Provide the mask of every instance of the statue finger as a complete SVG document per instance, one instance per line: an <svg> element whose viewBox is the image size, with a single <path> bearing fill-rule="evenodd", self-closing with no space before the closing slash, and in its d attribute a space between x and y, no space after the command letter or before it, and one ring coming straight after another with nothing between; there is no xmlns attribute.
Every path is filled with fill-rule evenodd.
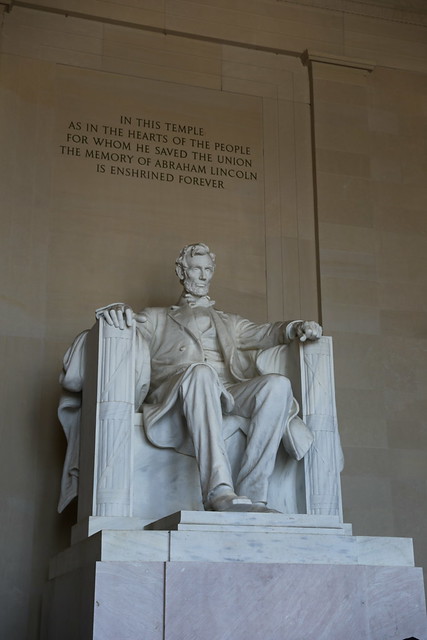
<svg viewBox="0 0 427 640"><path fill-rule="evenodd" d="M118 314L116 310L115 309L111 309L110 311L110 315L112 320L112 324L117 328L119 328L119 323Z"/></svg>
<svg viewBox="0 0 427 640"><path fill-rule="evenodd" d="M131 327L132 326L133 318L133 313L131 308L130 307L126 307L124 312L125 316L126 323L128 327Z"/></svg>
<svg viewBox="0 0 427 640"><path fill-rule="evenodd" d="M104 310L106 311L103 311L102 315L105 321L111 326L113 326L113 322L111 318L110 313L108 310Z"/></svg>
<svg viewBox="0 0 427 640"><path fill-rule="evenodd" d="M322 333L322 328L318 323L314 322L312 324L312 335L311 339L313 340L317 340L321 337Z"/></svg>

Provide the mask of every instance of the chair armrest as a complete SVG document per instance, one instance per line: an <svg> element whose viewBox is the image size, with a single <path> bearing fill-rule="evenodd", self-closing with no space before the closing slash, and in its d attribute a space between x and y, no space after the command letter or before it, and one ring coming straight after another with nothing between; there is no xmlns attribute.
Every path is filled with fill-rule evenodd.
<svg viewBox="0 0 427 640"><path fill-rule="evenodd" d="M305 459L305 473L307 512L316 515L334 515L339 516L342 522L342 504L340 478L340 472L343 466L343 458L338 429L335 396L335 387L333 361L333 346L331 337L324 337L312 342L307 342L300 346L301 394L302 418L314 435L314 442Z"/></svg>
<svg viewBox="0 0 427 640"><path fill-rule="evenodd" d="M333 360L332 338L323 336L320 340L301 342L294 340L291 344L278 346L258 352L255 365L261 374L274 373L285 375L291 380L293 392L301 408L301 417L313 434L314 442L304 459L307 513L315 515L337 515L342 519L342 509L340 479L340 472L343 466L343 457L338 430L337 422Z"/></svg>
<svg viewBox="0 0 427 640"><path fill-rule="evenodd" d="M132 506L133 446L132 442L135 383L135 329L132 327L121 330L107 324L101 317L89 332L86 353L87 364L83 394L82 420L81 473L86 476L80 484L79 497L79 519L90 516L132 516Z"/></svg>

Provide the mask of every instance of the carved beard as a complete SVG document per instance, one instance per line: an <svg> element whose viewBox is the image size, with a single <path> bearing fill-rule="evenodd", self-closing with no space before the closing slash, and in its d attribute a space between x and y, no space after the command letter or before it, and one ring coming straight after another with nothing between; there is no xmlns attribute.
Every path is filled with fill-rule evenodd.
<svg viewBox="0 0 427 640"><path fill-rule="evenodd" d="M210 282L200 283L196 282L185 276L183 283L184 289L186 293L189 293L197 297L202 297L208 295L209 290Z"/></svg>

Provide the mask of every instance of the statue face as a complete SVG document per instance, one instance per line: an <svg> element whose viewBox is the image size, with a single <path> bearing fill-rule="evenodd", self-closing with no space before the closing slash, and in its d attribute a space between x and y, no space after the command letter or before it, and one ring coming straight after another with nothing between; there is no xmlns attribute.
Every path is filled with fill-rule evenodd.
<svg viewBox="0 0 427 640"><path fill-rule="evenodd" d="M207 295L209 290L210 282L213 276L214 270L214 266L210 256L206 254L204 255L196 255L186 259L187 264L184 268L185 277L183 283L185 291L199 297Z"/></svg>

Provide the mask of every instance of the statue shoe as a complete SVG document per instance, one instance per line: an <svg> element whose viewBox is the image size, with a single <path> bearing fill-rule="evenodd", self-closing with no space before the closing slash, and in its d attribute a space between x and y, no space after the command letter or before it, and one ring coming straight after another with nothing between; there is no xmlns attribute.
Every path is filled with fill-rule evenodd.
<svg viewBox="0 0 427 640"><path fill-rule="evenodd" d="M250 511L252 506L252 501L248 498L244 496L239 496L231 491L226 492L222 492L217 495L211 496L209 501L205 508L206 510L219 511Z"/></svg>
<svg viewBox="0 0 427 640"><path fill-rule="evenodd" d="M249 510L250 512L265 513L276 513L278 514L283 513L277 510L273 509L267 507L266 503L262 502L254 502Z"/></svg>

